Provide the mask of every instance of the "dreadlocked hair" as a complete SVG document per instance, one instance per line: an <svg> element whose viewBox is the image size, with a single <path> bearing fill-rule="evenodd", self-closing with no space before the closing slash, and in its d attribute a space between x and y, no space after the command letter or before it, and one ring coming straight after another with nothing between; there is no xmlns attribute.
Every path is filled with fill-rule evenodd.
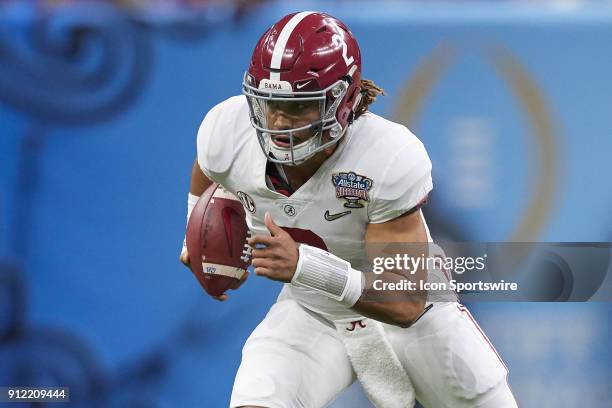
<svg viewBox="0 0 612 408"><path fill-rule="evenodd" d="M367 111L368 111L369 106L375 102L378 95L385 95L384 90L376 85L373 81L366 79L361 79L361 87L360 92L362 97L355 111L355 119L357 118Z"/></svg>

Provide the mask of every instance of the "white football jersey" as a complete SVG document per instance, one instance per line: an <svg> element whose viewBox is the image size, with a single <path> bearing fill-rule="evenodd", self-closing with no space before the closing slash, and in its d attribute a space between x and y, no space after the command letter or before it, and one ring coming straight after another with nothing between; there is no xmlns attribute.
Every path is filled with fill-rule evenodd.
<svg viewBox="0 0 612 408"><path fill-rule="evenodd" d="M368 223L381 223L395 218L419 204L432 189L431 163L423 144L405 127L369 112L362 115L350 126L335 152L329 157L309 180L289 197L283 195L268 188L265 171L267 160L260 147L255 131L250 123L248 105L245 96L235 96L217 105L208 112L200 127L197 138L198 163L203 172L212 180L220 184L239 198L245 207L248 227L256 234L268 234L263 217L268 211L276 223L286 229L296 241L323 248L351 263L353 268L358 269L367 265L364 237ZM285 291L307 308L331 320L358 319L359 315L340 303L308 289L285 284Z"/></svg>

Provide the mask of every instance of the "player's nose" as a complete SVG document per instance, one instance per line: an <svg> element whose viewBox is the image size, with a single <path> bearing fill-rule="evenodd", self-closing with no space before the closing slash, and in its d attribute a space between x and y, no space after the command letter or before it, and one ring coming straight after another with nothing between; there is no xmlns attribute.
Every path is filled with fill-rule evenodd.
<svg viewBox="0 0 612 408"><path fill-rule="evenodd" d="M285 115L279 112L273 116L273 119L271 124L271 128L274 130L287 130L292 128L293 124L290 118L289 118Z"/></svg>

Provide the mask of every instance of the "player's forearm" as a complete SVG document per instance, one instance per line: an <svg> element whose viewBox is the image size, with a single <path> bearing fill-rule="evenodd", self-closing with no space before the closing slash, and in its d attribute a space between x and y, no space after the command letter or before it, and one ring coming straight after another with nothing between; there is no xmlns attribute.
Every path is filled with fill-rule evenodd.
<svg viewBox="0 0 612 408"><path fill-rule="evenodd" d="M199 166L197 159L193 163L190 182L190 193L196 196L201 196L206 189L213 183L202 171Z"/></svg>
<svg viewBox="0 0 612 408"><path fill-rule="evenodd" d="M426 302L426 292L416 290L421 287L418 283L427 279L427 272L422 265L411 271L395 269L389 269L380 274L375 274L371 272L364 274L365 283L363 293L353 308L365 316L403 327L409 327L422 313ZM420 210L407 212L403 215L385 223L375 224L369 224L366 233L366 252L371 263L377 258L382 259L393 258L397 255L411 259L416 259L425 256L428 252L428 237ZM396 283L412 282L414 289L403 291L389 290L385 288L401 286Z"/></svg>
<svg viewBox="0 0 612 408"><path fill-rule="evenodd" d="M393 293L378 292L374 283L375 280L379 280L385 283L399 283L407 278L400 275L392 273L386 273L382 275L375 275L371 273L364 274L365 281L364 290L360 298L352 308L362 315L382 322L402 327L408 327L416 321L423 311L426 301L426 293L413 291L409 292Z"/></svg>
<svg viewBox="0 0 612 408"><path fill-rule="evenodd" d="M364 273L351 267L350 263L328 252L321 249L302 244L299 246L297 266L294 273L290 277L290 281L293 285L305 287L315 290L353 309L366 317L402 327L409 327L422 313L425 304L426 296L425 292L415 290L405 291L390 291L382 290L374 284L375 279L387 285L391 282L395 284L406 280L415 282L427 275L424 270L419 270L413 274L402 275L394 271L387 271L381 274ZM274 279L285 281L281 276L268 276ZM256 268L269 261L257 261ZM262 251L256 250L252 252L256 255Z"/></svg>

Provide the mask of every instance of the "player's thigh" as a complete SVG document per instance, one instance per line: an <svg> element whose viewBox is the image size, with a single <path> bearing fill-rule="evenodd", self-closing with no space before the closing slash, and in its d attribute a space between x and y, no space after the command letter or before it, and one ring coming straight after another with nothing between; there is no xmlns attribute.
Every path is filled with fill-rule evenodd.
<svg viewBox="0 0 612 408"><path fill-rule="evenodd" d="M443 304L438 303L416 323L408 329L389 327L387 332L397 354L412 379L417 398L425 407L476 407L499 394L499 400L503 400L502 389L506 385L507 369L495 350L469 313L464 307L456 303ZM516 405L497 405L502 408Z"/></svg>
<svg viewBox="0 0 612 408"><path fill-rule="evenodd" d="M302 308L292 299L278 301L271 309L266 317L249 337L243 349L241 364L237 373L232 394L231 407L258 406L269 408L312 408L323 407L329 403L354 381L354 373L342 342L337 337L334 329Z"/></svg>

